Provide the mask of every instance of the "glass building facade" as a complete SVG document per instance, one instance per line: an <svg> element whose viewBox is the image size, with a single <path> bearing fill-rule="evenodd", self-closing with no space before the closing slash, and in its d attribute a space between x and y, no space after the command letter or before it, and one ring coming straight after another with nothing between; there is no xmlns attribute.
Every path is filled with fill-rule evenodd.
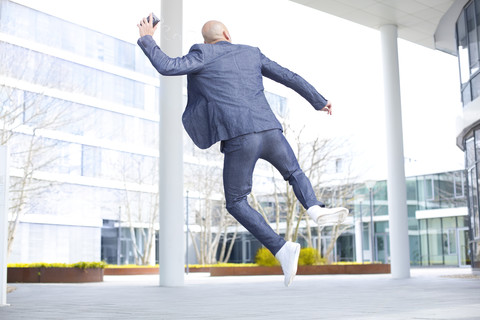
<svg viewBox="0 0 480 320"><path fill-rule="evenodd" d="M410 251L410 262L412 266L439 266L468 267L472 264L469 243L469 218L467 204L467 178L462 170L457 171L417 176L407 178L407 199ZM344 200L352 215L346 221L348 227L336 241L328 257L329 261L336 262L374 262L390 263L389 238L390 231L388 213L387 181L377 181L369 188L364 184L356 185L351 195L343 194L350 199ZM253 262L256 251L262 246L259 242L248 234L242 234L235 244L230 262ZM327 226L320 232L320 240L317 227L311 229L314 247L319 249L323 257L332 240L332 226ZM331 203L342 203L341 199L330 198ZM297 241L307 246L305 241L300 236Z"/></svg>
<svg viewBox="0 0 480 320"><path fill-rule="evenodd" d="M467 186L464 171L456 171L418 176L407 177L407 201L410 255L411 266L469 266L471 262L468 244L468 231ZM353 197L348 206L352 215L351 226L336 242L336 261L378 262L390 263L389 238L390 229L388 215L389 211L388 207L387 182L383 180L370 183L373 185L360 184L356 186Z"/></svg>
<svg viewBox="0 0 480 320"><path fill-rule="evenodd" d="M158 242L158 211L159 75L137 45L7 0L0 0L0 144L9 144L11 153L11 204L25 202L10 214L10 226L19 217L9 263L103 261L115 264L150 263L158 262L156 246ZM205 196L196 176L199 166L212 166L211 170L203 170L209 176L222 173L218 168L220 154L217 147L206 153L194 146L190 138L184 136L185 183L196 180L185 187L190 193L189 223L194 230L209 207L214 211L223 205L221 192L211 192L215 205L206 205ZM273 93L267 93L267 98L275 112L281 115L288 113L286 99ZM27 189L34 190L21 200L18 195ZM29 188L19 187L24 181ZM30 153L35 152L31 159L26 156ZM189 261L196 262L194 255Z"/></svg>
<svg viewBox="0 0 480 320"><path fill-rule="evenodd" d="M472 263L474 270L480 270L480 231L479 194L480 168L478 164L480 160L480 119L473 115L475 111L480 109L479 99L480 91L480 1L476 0L467 3L460 14L456 23L456 33L457 52L459 67L461 85L460 86L464 111L464 124L461 132L457 139L457 143L465 152L466 179L468 184L468 197L469 219L465 226L470 226L469 242L470 240L469 251L472 259Z"/></svg>
<svg viewBox="0 0 480 320"><path fill-rule="evenodd" d="M450 266L467 266L471 264L470 253L468 246L468 229L467 189L464 171L449 172L411 177L406 178L407 188L407 201L410 255L411 266L433 266L437 265ZM361 228L357 222L356 227L361 230L361 249L356 251L364 254L364 260L373 261L389 262L389 244L388 202L386 181L377 181L372 189L362 186L356 190L354 215L356 220L361 222Z"/></svg>
<svg viewBox="0 0 480 320"><path fill-rule="evenodd" d="M157 179L158 142L159 77L137 45L115 38L10 1L0 0L0 95L2 130L2 143L11 146L11 204L24 203L10 213L10 226L19 218L9 262L68 262L105 260L110 263L135 263L135 250L146 253L145 246L155 240L157 207ZM148 263L154 261L155 257L153 245ZM21 192L28 192L28 196L20 199ZM27 187L21 188L23 182Z"/></svg>

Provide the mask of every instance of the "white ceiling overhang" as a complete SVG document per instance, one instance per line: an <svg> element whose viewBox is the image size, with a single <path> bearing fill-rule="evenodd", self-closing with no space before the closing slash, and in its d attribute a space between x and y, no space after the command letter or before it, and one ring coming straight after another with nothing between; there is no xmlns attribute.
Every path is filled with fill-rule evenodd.
<svg viewBox="0 0 480 320"><path fill-rule="evenodd" d="M469 0L290 0L292 1L339 17L365 26L377 29L383 25L390 24L397 25L399 38L433 49L437 49L452 54L456 55L455 30L455 23L462 9Z"/></svg>

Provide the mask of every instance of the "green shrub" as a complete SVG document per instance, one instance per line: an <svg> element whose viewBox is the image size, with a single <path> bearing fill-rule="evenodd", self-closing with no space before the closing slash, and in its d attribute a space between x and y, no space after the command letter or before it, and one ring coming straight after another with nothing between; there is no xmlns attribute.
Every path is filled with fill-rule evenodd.
<svg viewBox="0 0 480 320"><path fill-rule="evenodd" d="M36 263L24 263L12 264L8 264L7 267L26 268L78 268L82 269L93 268L98 268L103 269L105 268L107 264L106 263L102 261L103 262L80 262L71 264L61 263L42 263L44 262Z"/></svg>
<svg viewBox="0 0 480 320"><path fill-rule="evenodd" d="M279 266L280 264L278 261L270 251L266 248L262 247L257 252L255 257L255 261L258 265L263 266Z"/></svg>
<svg viewBox="0 0 480 320"><path fill-rule="evenodd" d="M322 258L317 250L313 248L302 248L300 252L299 260L298 264L301 265L313 265L324 264L326 263L326 259Z"/></svg>
<svg viewBox="0 0 480 320"><path fill-rule="evenodd" d="M103 261L101 262L80 262L72 264L73 267L83 269L91 268L98 269L103 269L105 268L107 264Z"/></svg>
<svg viewBox="0 0 480 320"><path fill-rule="evenodd" d="M326 259L321 257L319 253L316 249L312 248L301 248L300 252L298 264L301 265L315 265L326 264ZM263 266L279 266L280 264L271 252L267 249L262 247L257 252L255 259L256 264Z"/></svg>

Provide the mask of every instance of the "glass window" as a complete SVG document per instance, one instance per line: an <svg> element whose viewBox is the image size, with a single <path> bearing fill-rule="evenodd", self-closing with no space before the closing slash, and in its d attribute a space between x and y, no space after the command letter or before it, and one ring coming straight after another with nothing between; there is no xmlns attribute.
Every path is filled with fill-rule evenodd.
<svg viewBox="0 0 480 320"><path fill-rule="evenodd" d="M480 1L476 0L474 4L475 8L475 24L476 34L472 35L476 37L477 41L477 50L478 48L478 39L480 39Z"/></svg>
<svg viewBox="0 0 480 320"><path fill-rule="evenodd" d="M465 197L465 181L464 172L462 171L456 171L458 172L454 172L454 197L457 198L461 198Z"/></svg>
<svg viewBox="0 0 480 320"><path fill-rule="evenodd" d="M286 101L286 98L269 92L265 91L265 96L269 104L274 112L281 117L285 118L287 116L288 112Z"/></svg>
<svg viewBox="0 0 480 320"><path fill-rule="evenodd" d="M425 265L423 266L429 265L429 255L428 236L428 232L427 219L421 219L423 220L419 220L420 238L420 260L421 265Z"/></svg>
<svg viewBox="0 0 480 320"><path fill-rule="evenodd" d="M156 72L141 50L135 44L129 43L83 27L33 9L9 1L2 9L0 13L0 29L5 32L25 39L29 39L53 47L58 48L84 56L100 60L104 62L144 73L150 76L157 76ZM22 16L22 20L17 18Z"/></svg>
<svg viewBox="0 0 480 320"><path fill-rule="evenodd" d="M387 185L387 181L383 180L384 181L377 181L374 188L374 204L375 202L375 201L379 201L383 200L387 201L388 199ZM368 196L368 192L367 190L367 194Z"/></svg>
<svg viewBox="0 0 480 320"><path fill-rule="evenodd" d="M434 198L434 180L431 178L425 178L424 182L425 184L425 190L424 188L425 196L425 200L433 200Z"/></svg>
<svg viewBox="0 0 480 320"><path fill-rule="evenodd" d="M455 229L448 229L444 231L444 250L446 255L451 255L456 254L456 248Z"/></svg>
<svg viewBox="0 0 480 320"><path fill-rule="evenodd" d="M460 15L457 21L456 29L457 52L461 83L461 91L463 106L469 103L480 96L480 77L478 75L480 68L480 55L479 51L480 27L480 1L470 1L470 3Z"/></svg>
<svg viewBox="0 0 480 320"><path fill-rule="evenodd" d="M156 87L155 90L155 105L154 103L155 112L158 114L160 110L160 87Z"/></svg>
<svg viewBox="0 0 480 320"><path fill-rule="evenodd" d="M421 253L420 249L421 243L419 234L411 234L409 235L409 239L410 257L411 265L421 265ZM415 228L418 229L418 228L419 227Z"/></svg>
<svg viewBox="0 0 480 320"><path fill-rule="evenodd" d="M476 158L472 159L473 161L469 164L473 165L473 163L479 161L476 159L480 159L480 130L475 130L474 139L475 137L475 152ZM471 148L473 148L472 146Z"/></svg>
<svg viewBox="0 0 480 320"><path fill-rule="evenodd" d="M362 239L363 245L363 250L370 250L370 242L371 238L370 233L369 223L363 222L362 221L363 229Z"/></svg>
<svg viewBox="0 0 480 320"><path fill-rule="evenodd" d="M82 176L95 177L100 176L101 166L102 149L97 147L82 145Z"/></svg>
<svg viewBox="0 0 480 320"><path fill-rule="evenodd" d="M115 54L116 64L124 68L126 68L134 70L135 66L135 47L130 44L123 41L116 39L115 42Z"/></svg>
<svg viewBox="0 0 480 320"><path fill-rule="evenodd" d="M87 30L86 32L85 41L85 55L90 58L95 58L96 56L96 40L97 34L95 31L91 30Z"/></svg>
<svg viewBox="0 0 480 320"><path fill-rule="evenodd" d="M444 253L445 265L450 265L454 266L458 265L457 247L457 231L456 218L454 217L442 218L443 235L444 239Z"/></svg>
<svg viewBox="0 0 480 320"><path fill-rule="evenodd" d="M461 95L462 95L462 101L463 105L465 105L472 101L471 87L469 83L463 88Z"/></svg>
<svg viewBox="0 0 480 320"><path fill-rule="evenodd" d="M54 27L52 18L45 14L37 14L36 28L33 30L35 34L35 40L40 43L48 45L54 45L53 41L53 37L50 36L49 31L53 29Z"/></svg>
<svg viewBox="0 0 480 320"><path fill-rule="evenodd" d="M478 74L472 78L471 83L471 100L474 100L480 96L480 74Z"/></svg>
<svg viewBox="0 0 480 320"><path fill-rule="evenodd" d="M104 62L111 64L115 64L115 39L111 37L103 35L103 39L104 57Z"/></svg>
<svg viewBox="0 0 480 320"><path fill-rule="evenodd" d="M416 178L408 178L406 179L407 193L407 200L417 200L416 186L417 188Z"/></svg>
<svg viewBox="0 0 480 320"><path fill-rule="evenodd" d="M478 193L476 173L476 168L474 167L469 170L468 178L469 190L469 198L470 204L469 208L471 217L471 224L473 228L474 235L475 239L480 237L479 215L478 208Z"/></svg>
<svg viewBox="0 0 480 320"><path fill-rule="evenodd" d="M468 227L469 222L467 221L469 220L468 216L460 216L462 217L457 217L457 225L459 228L464 227Z"/></svg>
<svg viewBox="0 0 480 320"><path fill-rule="evenodd" d="M17 36L22 38L31 39L35 35L31 31L35 29L36 18L33 12L28 8L24 6L20 5L13 5L10 1L8 9L10 11L7 15L9 14L16 18L9 21L11 25L11 31Z"/></svg>
<svg viewBox="0 0 480 320"><path fill-rule="evenodd" d="M438 182L439 198L441 207L445 207L445 206L449 207L453 205L454 191L454 177L453 173L440 173L442 174L438 174Z"/></svg>
<svg viewBox="0 0 480 320"><path fill-rule="evenodd" d="M458 56L460 68L460 76L462 85L467 83L470 77L469 66L468 42L465 18L463 11L457 22L457 44Z"/></svg>
<svg viewBox="0 0 480 320"><path fill-rule="evenodd" d="M437 218L433 219L428 219L428 233L429 255L430 265L440 265L444 264L443 257L443 237L441 225L441 218Z"/></svg>
<svg viewBox="0 0 480 320"><path fill-rule="evenodd" d="M9 20L13 20L13 15L11 15L9 11L6 10L6 4L10 5L10 1L9 3L3 1L1 2L0 3L0 30L3 32L7 33L11 33L13 30L13 23Z"/></svg>
<svg viewBox="0 0 480 320"><path fill-rule="evenodd" d="M343 172L343 159L340 158L335 160L336 169L336 173L340 173Z"/></svg>
<svg viewBox="0 0 480 320"><path fill-rule="evenodd" d="M456 255L457 251L456 231L456 229L447 229L446 233L447 237L447 241L446 242L447 246L445 252L446 250L446 254L451 255Z"/></svg>
<svg viewBox="0 0 480 320"><path fill-rule="evenodd" d="M474 138L472 137L465 141L466 159L466 165L468 169L472 167L475 163L475 153Z"/></svg>
<svg viewBox="0 0 480 320"><path fill-rule="evenodd" d="M468 38L470 71L470 74L473 74L477 72L479 68L478 53L478 44L476 28L475 15L475 7L473 2L467 7L466 12Z"/></svg>
<svg viewBox="0 0 480 320"><path fill-rule="evenodd" d="M61 25L61 48L67 51L74 52L75 52L75 44L76 44L78 40L76 36L76 29L77 29L75 25L68 23L62 22Z"/></svg>

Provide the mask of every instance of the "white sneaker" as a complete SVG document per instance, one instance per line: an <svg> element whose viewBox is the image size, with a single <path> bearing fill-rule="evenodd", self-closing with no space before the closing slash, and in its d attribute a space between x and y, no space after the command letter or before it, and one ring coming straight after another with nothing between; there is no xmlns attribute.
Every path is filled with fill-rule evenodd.
<svg viewBox="0 0 480 320"><path fill-rule="evenodd" d="M287 241L277 253L275 256L280 263L285 277L283 282L287 288L292 282L297 272L298 262L301 247L300 244Z"/></svg>
<svg viewBox="0 0 480 320"><path fill-rule="evenodd" d="M346 218L349 212L348 209L342 207L330 208L323 208L317 205L308 208L307 212L311 219L319 225L323 225L331 223L333 224L338 223L342 223Z"/></svg>

